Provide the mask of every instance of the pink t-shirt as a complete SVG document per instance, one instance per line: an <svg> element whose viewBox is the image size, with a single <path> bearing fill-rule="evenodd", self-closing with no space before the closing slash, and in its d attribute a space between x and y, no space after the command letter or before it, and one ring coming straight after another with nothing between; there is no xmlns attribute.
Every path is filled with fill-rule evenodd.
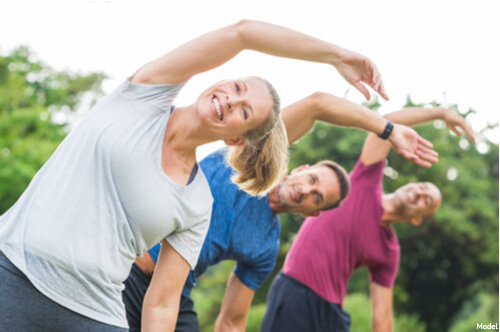
<svg viewBox="0 0 500 332"><path fill-rule="evenodd" d="M323 212L320 216L307 218L302 225L290 250L283 270L285 274L293 277L307 286L327 301L341 305L346 294L349 277L355 269L365 266L369 269L371 281L383 286L392 288L398 271L400 254L399 242L393 229L386 228L380 224L383 211L381 201L383 192L382 187L383 170L385 165L385 161L366 166L359 160L350 174L351 188L349 195L339 208Z"/></svg>

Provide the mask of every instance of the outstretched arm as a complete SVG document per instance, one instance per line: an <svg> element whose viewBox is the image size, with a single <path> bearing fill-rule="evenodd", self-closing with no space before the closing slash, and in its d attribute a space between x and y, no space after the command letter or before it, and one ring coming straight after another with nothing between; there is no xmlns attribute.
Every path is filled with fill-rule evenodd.
<svg viewBox="0 0 500 332"><path fill-rule="evenodd" d="M368 90L363 84L369 85L385 99L388 99L382 81L381 76L373 62L365 56L290 29L262 22L249 20L243 20L235 24L210 32L184 44L141 68L131 80L136 83L158 84L165 83L177 83L186 81L194 75L214 68L228 61L244 49L253 50L275 56L332 64L344 78L364 95L366 99L371 98Z"/></svg>
<svg viewBox="0 0 500 332"><path fill-rule="evenodd" d="M359 128L377 134L382 134L387 123L386 119L362 105L356 104L344 99L325 93L317 92L287 107L282 110L282 117L287 129L289 144L291 144L307 133L313 126L316 120L324 121L333 125ZM421 137L412 129L402 125L395 124L393 131L388 140L394 147L397 153L421 166L426 166L431 162L436 162L435 153L431 150L432 144Z"/></svg>
<svg viewBox="0 0 500 332"><path fill-rule="evenodd" d="M165 240L162 240L162 245L160 253L153 277L144 299L142 314L142 331L174 331L178 315L181 292L190 269L189 263Z"/></svg>
<svg viewBox="0 0 500 332"><path fill-rule="evenodd" d="M252 302L255 291L249 288L241 282L237 276L232 272L228 280L226 291L223 299L220 313L216 320L215 327L215 332L243 332L245 331L248 312Z"/></svg>
<svg viewBox="0 0 500 332"><path fill-rule="evenodd" d="M392 289L382 286L374 282L370 282L370 292L372 303L372 332L392 332L393 323L392 304Z"/></svg>
<svg viewBox="0 0 500 332"><path fill-rule="evenodd" d="M475 139L471 129L466 123L463 117L452 111L445 108L438 108L428 109L417 107L410 107L385 115L386 119L402 125L411 126L417 125L436 120L443 120L450 129L458 135L462 135L462 131L466 132L471 141L475 143ZM389 142L381 140L375 134L369 134L364 144L361 156L361 160L365 165L374 164L386 158L390 150L391 146ZM432 156L427 156L429 152L418 148L417 154L432 158ZM399 140L395 136L393 140Z"/></svg>

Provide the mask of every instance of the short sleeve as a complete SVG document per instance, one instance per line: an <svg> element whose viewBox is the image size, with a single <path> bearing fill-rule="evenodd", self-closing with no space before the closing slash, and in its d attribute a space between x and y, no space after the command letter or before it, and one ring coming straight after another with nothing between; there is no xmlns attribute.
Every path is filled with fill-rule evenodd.
<svg viewBox="0 0 500 332"><path fill-rule="evenodd" d="M276 264L279 246L279 239L271 250L268 249L262 252L259 256L248 262L238 262L235 267L234 272L237 275L241 282L251 289L255 291L260 288L273 270Z"/></svg>
<svg viewBox="0 0 500 332"><path fill-rule="evenodd" d="M210 223L209 218L207 218L200 222L185 230L175 232L166 237L166 239L171 246L187 261L192 269L194 269L197 263Z"/></svg>
<svg viewBox="0 0 500 332"><path fill-rule="evenodd" d="M394 256L387 260L385 264L381 265L373 266L369 267L370 281L374 282L382 286L389 288L393 288L398 271L399 267L400 256L400 252L398 250L394 255Z"/></svg>
<svg viewBox="0 0 500 332"><path fill-rule="evenodd" d="M153 104L165 111L170 111L170 109L174 99L180 91L186 82L174 84L157 84L153 85L132 83L130 77L126 79L121 92L124 97L131 100Z"/></svg>
<svg viewBox="0 0 500 332"><path fill-rule="evenodd" d="M386 164L385 160L369 165L364 165L360 158L353 169L350 173L350 182L365 186L381 186L383 178L383 171Z"/></svg>

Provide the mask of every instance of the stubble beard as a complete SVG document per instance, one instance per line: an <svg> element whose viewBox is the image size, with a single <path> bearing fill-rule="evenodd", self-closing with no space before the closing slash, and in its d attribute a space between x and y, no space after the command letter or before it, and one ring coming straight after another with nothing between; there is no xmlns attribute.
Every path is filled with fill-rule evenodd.
<svg viewBox="0 0 500 332"><path fill-rule="evenodd" d="M278 195L281 206L284 210L284 211L288 213L291 212L291 206L287 203L286 202L285 196L282 192L283 185L281 183L278 188Z"/></svg>

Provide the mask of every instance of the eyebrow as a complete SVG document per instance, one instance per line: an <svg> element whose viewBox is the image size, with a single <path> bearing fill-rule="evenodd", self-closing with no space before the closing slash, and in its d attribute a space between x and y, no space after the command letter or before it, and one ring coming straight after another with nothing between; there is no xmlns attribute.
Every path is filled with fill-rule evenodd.
<svg viewBox="0 0 500 332"><path fill-rule="evenodd" d="M241 81L241 84L244 88L245 92L248 92L248 88L247 84L243 81ZM253 109L252 106L248 103L247 102L247 107L248 107L252 114L253 115L254 111L253 113Z"/></svg>
<svg viewBox="0 0 500 332"><path fill-rule="evenodd" d="M432 206L434 201L432 196L428 194L426 197L426 203L428 206ZM422 184L425 189L426 189L428 193L429 191L429 186L426 183ZM430 200L430 204L429 202Z"/></svg>

